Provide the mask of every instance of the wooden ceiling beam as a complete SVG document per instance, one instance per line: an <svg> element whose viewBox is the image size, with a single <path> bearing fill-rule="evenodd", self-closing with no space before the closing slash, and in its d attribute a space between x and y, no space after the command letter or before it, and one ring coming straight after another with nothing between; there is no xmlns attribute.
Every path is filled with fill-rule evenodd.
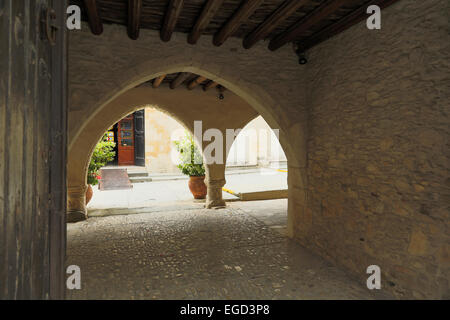
<svg viewBox="0 0 450 320"><path fill-rule="evenodd" d="M87 11L88 18L88 22L92 33L96 35L99 35L103 33L103 25L100 17L99 14L98 6L96 0L84 0L85 7Z"/></svg>
<svg viewBox="0 0 450 320"><path fill-rule="evenodd" d="M373 0L368 2L364 5L356 9L334 23L328 26L304 40L299 43L299 47L300 51L305 51L320 43L345 30L361 21L365 20L368 16L366 12L368 6L373 5L378 5L381 9L385 8L399 0Z"/></svg>
<svg viewBox="0 0 450 320"><path fill-rule="evenodd" d="M188 84L188 88L189 90L193 90L196 87L203 82L207 80L208 79L202 76L198 76L197 78L193 80Z"/></svg>
<svg viewBox="0 0 450 320"><path fill-rule="evenodd" d="M259 41L265 38L278 27L279 24L285 20L290 16L295 13L298 9L306 4L310 0L287 0L262 23L252 32L243 40L243 44L244 48L249 49Z"/></svg>
<svg viewBox="0 0 450 320"><path fill-rule="evenodd" d="M209 24L225 0L208 0L204 7L203 7L202 11L189 35L188 40L188 44L196 44L198 40Z"/></svg>
<svg viewBox="0 0 450 320"><path fill-rule="evenodd" d="M213 44L216 46L220 46L231 36L238 30L242 23L250 17L256 10L261 4L264 0L245 0L238 10L234 14L214 37L213 40Z"/></svg>
<svg viewBox="0 0 450 320"><path fill-rule="evenodd" d="M275 38L271 40L269 45L269 49L273 51L278 49L283 46L289 42L294 40L301 36L306 31L310 28L336 11L351 0L328 0L321 5L288 29L286 32Z"/></svg>
<svg viewBox="0 0 450 320"><path fill-rule="evenodd" d="M170 40L174 30L175 29L178 18L182 10L184 2L184 0L170 0L170 2L166 12L164 22L162 27L160 36L162 41L167 42Z"/></svg>
<svg viewBox="0 0 450 320"><path fill-rule="evenodd" d="M135 40L139 37L140 23L142 7L142 0L128 0L128 35L131 39Z"/></svg>
<svg viewBox="0 0 450 320"><path fill-rule="evenodd" d="M190 73L186 72L180 72L177 77L171 82L170 87L172 89L174 89L180 86L190 75Z"/></svg>
<svg viewBox="0 0 450 320"><path fill-rule="evenodd" d="M158 88L166 77L168 75L164 74L154 79L153 82L152 87L154 88Z"/></svg>
<svg viewBox="0 0 450 320"><path fill-rule="evenodd" d="M207 91L218 86L219 84L211 80L203 86L203 90L206 91Z"/></svg>

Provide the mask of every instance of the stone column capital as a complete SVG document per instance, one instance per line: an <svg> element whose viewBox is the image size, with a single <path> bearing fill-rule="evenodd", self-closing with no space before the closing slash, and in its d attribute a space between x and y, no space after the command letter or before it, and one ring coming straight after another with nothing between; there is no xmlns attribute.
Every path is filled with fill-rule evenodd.
<svg viewBox="0 0 450 320"><path fill-rule="evenodd" d="M85 194L87 190L88 186L86 183L85 185L69 186L67 188L68 194L74 195L81 194Z"/></svg>
<svg viewBox="0 0 450 320"><path fill-rule="evenodd" d="M226 180L225 179L221 179L213 180L206 179L205 183L210 186L214 188L221 188L226 184Z"/></svg>

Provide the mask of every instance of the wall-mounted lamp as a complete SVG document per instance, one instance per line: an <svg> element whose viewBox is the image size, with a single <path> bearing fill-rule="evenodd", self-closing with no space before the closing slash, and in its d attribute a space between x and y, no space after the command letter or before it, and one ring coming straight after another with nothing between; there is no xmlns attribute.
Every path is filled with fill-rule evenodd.
<svg viewBox="0 0 450 320"><path fill-rule="evenodd" d="M299 59L299 64L303 65L307 63L308 61L305 54L303 53L298 53Z"/></svg>
<svg viewBox="0 0 450 320"><path fill-rule="evenodd" d="M217 89L219 92L218 99L220 100L224 100L225 97L223 93L226 91L226 88L222 86L218 86Z"/></svg>
<svg viewBox="0 0 450 320"><path fill-rule="evenodd" d="M303 50L298 44L294 44L294 48L295 52L297 55L299 59L299 64L303 65L307 63L308 61L306 55L306 54Z"/></svg>

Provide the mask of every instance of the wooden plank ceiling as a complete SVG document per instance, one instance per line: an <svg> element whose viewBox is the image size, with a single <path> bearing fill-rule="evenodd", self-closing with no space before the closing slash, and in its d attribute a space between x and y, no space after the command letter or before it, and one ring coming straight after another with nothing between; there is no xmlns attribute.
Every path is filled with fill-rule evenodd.
<svg viewBox="0 0 450 320"><path fill-rule="evenodd" d="M103 24L118 24L126 26L126 31L131 39L138 40L140 29L159 30L161 41L168 42L174 32L187 33L187 43L195 45L202 35L212 35L214 46L220 46L230 37L241 38L243 47L249 49L260 41L267 41L269 50L274 51L292 42L297 53L301 54L323 41L343 31L368 17L366 10L369 5L378 5L382 9L399 0L71 0L70 3L82 7L82 19L89 22L92 33L100 36L103 31ZM226 89L218 84L199 75L181 72L173 74L163 75L144 84L156 88L166 83L172 90L182 86L190 90L200 87L204 90L217 89L221 95Z"/></svg>
<svg viewBox="0 0 450 320"><path fill-rule="evenodd" d="M71 4L79 5L82 9L82 19L89 22L92 32L97 35L101 34L105 23L126 25L128 34L131 39L138 39L140 28L146 29L159 30L162 41L170 41L173 32L188 33L187 41L191 44L195 44L202 35L213 35L213 44L217 46L221 45L230 37L242 38L244 48L249 49L260 41L266 40L270 50L274 51L289 43L294 43L301 53L315 45L341 32L368 17L366 10L369 5L377 5L384 8L399 0L70 0Z"/></svg>
<svg viewBox="0 0 450 320"><path fill-rule="evenodd" d="M226 92L226 88L213 81L206 78L202 76L192 73L184 72L179 73L165 74L160 76L139 86L158 88L164 84L168 85L171 89L175 89L180 87L184 87L189 90L192 90L197 88L201 88L205 91L216 89L220 93Z"/></svg>

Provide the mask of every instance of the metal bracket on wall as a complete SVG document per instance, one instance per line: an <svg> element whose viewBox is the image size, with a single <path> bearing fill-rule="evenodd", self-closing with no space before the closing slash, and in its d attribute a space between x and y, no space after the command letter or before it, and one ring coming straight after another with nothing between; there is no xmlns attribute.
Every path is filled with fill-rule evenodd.
<svg viewBox="0 0 450 320"><path fill-rule="evenodd" d="M59 28L58 27L54 22L56 18L56 12L51 8L42 8L41 21L41 31L42 39L47 39L52 47L56 45L56 34Z"/></svg>

